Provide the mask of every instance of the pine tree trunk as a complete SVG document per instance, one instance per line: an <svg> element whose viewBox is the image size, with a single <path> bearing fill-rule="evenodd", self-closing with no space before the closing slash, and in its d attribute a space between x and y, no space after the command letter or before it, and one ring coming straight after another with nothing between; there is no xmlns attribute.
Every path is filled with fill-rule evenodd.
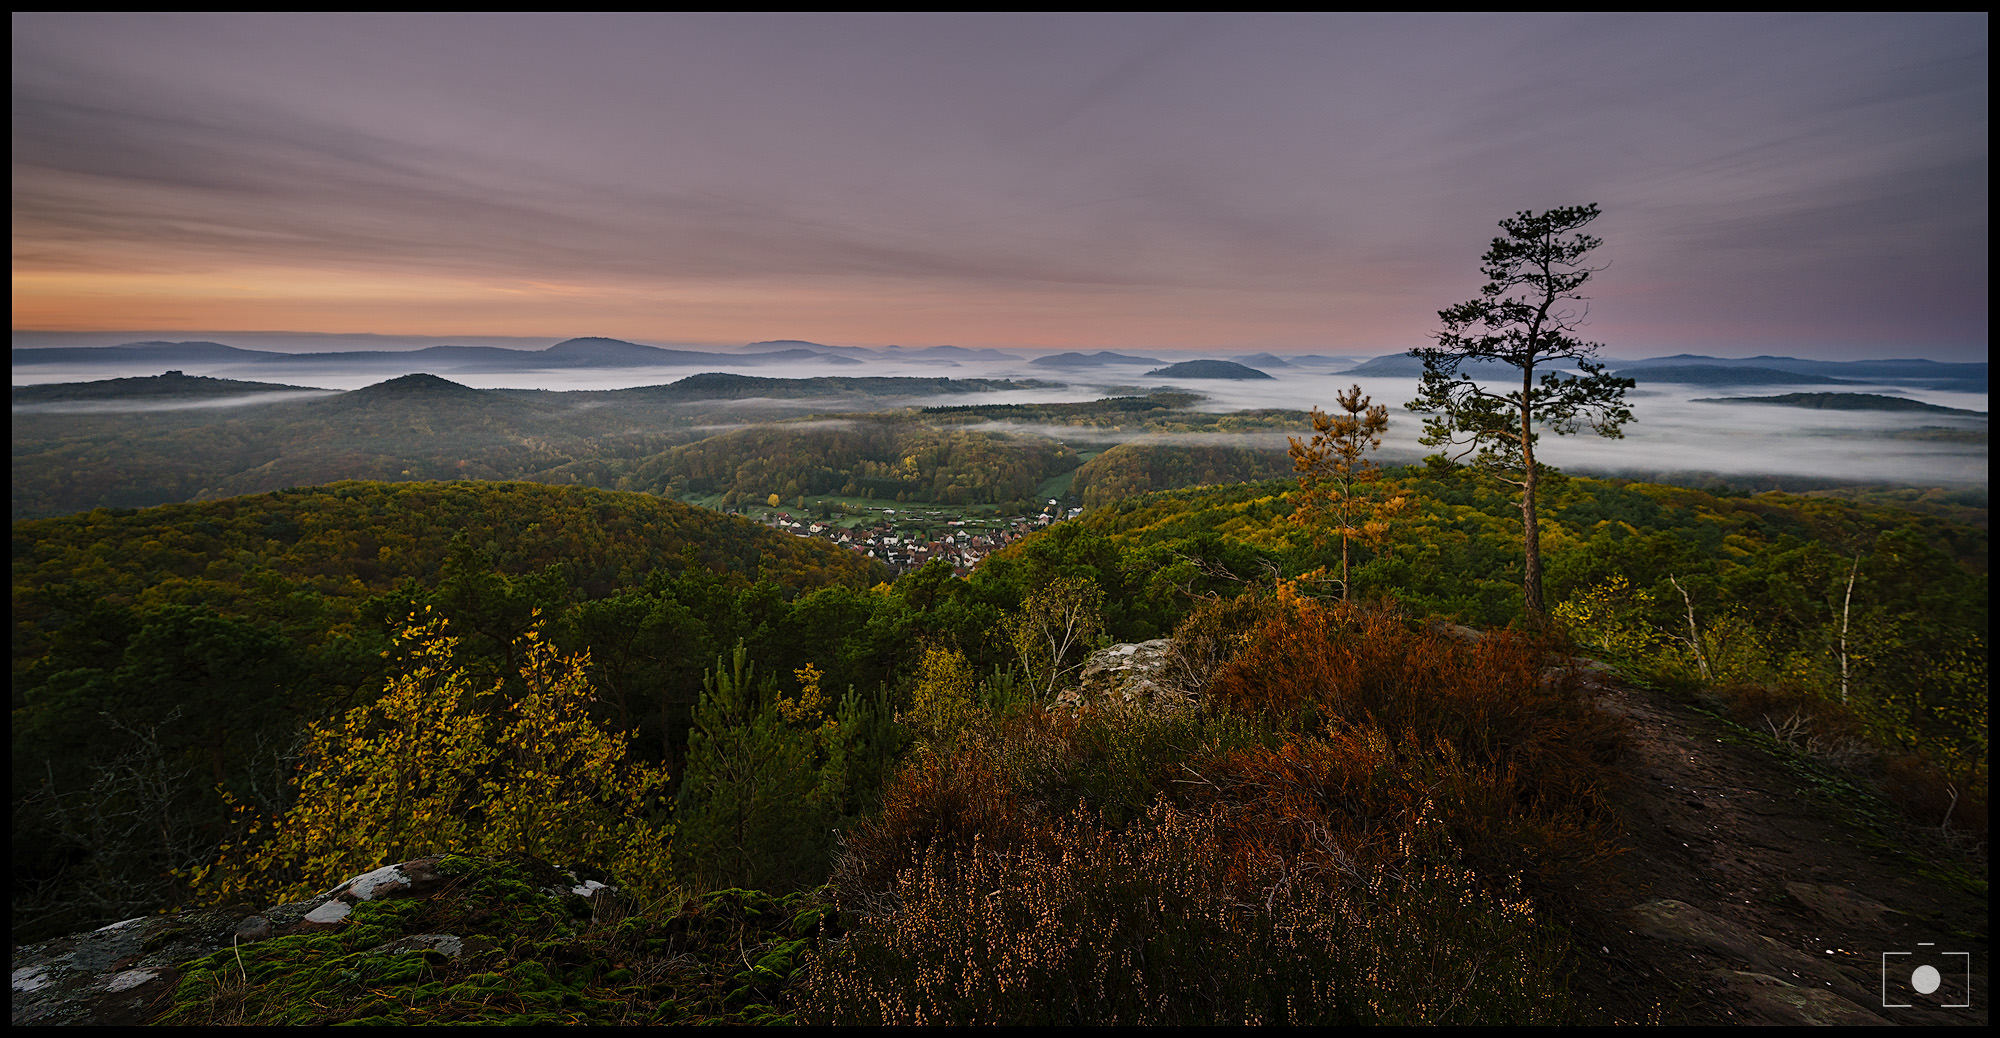
<svg viewBox="0 0 2000 1038"><path fill-rule="evenodd" d="M1349 601L1349 559L1348 536L1344 528L1342 534L1342 601Z"/></svg>
<svg viewBox="0 0 2000 1038"><path fill-rule="evenodd" d="M1531 408L1526 402L1532 389L1533 365L1524 366L1524 375L1520 433L1524 471L1522 502L1525 558L1523 581L1525 615L1531 627L1538 630L1544 626L1545 614L1536 502L1538 482L1533 449Z"/></svg>

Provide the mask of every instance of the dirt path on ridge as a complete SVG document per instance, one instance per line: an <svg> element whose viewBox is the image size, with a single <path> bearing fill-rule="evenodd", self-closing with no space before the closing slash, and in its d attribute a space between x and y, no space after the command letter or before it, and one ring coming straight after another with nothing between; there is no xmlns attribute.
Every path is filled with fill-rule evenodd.
<svg viewBox="0 0 2000 1038"><path fill-rule="evenodd" d="M1583 955L1573 983L1581 1019L1643 1023L1871 1023L1984 1026L1988 1020L1987 899L1920 875L1920 861L1888 848L1877 850L1797 774L1720 721L1656 692L1637 690L1609 678L1595 685L1601 706L1632 721L1631 739L1622 768L1629 780L1616 795L1630 846L1591 921L1573 934ZM1934 994L1905 996L1914 963L1936 962L1940 981ZM1946 1000L1970 1000L1970 1008L1944 1008ZM1885 960L1892 978L1885 999Z"/></svg>

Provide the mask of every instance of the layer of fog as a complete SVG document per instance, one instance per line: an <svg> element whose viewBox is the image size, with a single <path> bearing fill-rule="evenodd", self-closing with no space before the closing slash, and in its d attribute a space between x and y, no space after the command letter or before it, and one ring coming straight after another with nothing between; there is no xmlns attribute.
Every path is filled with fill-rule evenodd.
<svg viewBox="0 0 2000 1038"><path fill-rule="evenodd" d="M337 394L331 390L281 390L222 397L194 397L186 398L47 401L12 405L11 410L13 414L84 414L143 413L216 409L229 409L321 398Z"/></svg>
<svg viewBox="0 0 2000 1038"><path fill-rule="evenodd" d="M1917 412L1827 411L1755 403L1696 403L1697 398L1768 396L1789 392L1875 393L1979 412L1988 410L1988 394L1936 390L1894 383L1836 385L1812 384L1715 387L1644 381L1627 399L1635 417L1618 441L1585 435L1541 437L1540 457L1549 464L1580 473L1771 475L1904 484L1987 485L1987 445L1893 438L1892 433L1924 427L1985 431L1986 418ZM1057 385L993 392L897 397L761 400L756 405L826 413L847 409L882 410L908 406L1072 402L1165 389L1201 394L1198 409L1224 413L1249 409L1333 407L1336 394L1356 382L1375 403L1389 406L1390 425L1381 450L1384 460L1421 457L1437 449L1418 444L1423 418L1403 408L1416 395L1417 379L1406 377L1344 377L1329 364L1270 369L1271 380L1164 379L1147 376L1153 365L1112 365L1064 373L1036 367L1024 355L1003 359L977 358L954 361L886 357L863 365L803 362L776 369L759 365L709 365L702 368L762 377L881 376L1030 379ZM669 384L695 372L686 369L652 367L432 373L475 388L598 390ZM321 366L291 372L279 361L254 365L183 365L188 374L344 389L361 388L389 377L380 372L344 373ZM1138 438L1137 422L1127 421L1128 433L1059 425L1036 430L1068 443L1093 444ZM100 368L15 372L17 382L86 381L153 372L116 371ZM1243 445L1282 447L1284 435L1257 433ZM1026 432L1024 425L1001 422L997 426Z"/></svg>
<svg viewBox="0 0 2000 1038"><path fill-rule="evenodd" d="M835 418L788 420L781 422L731 423L689 426L687 431L711 435L715 435L747 429L768 427L789 432L798 432L820 430L851 430L859 427L860 423L854 420Z"/></svg>

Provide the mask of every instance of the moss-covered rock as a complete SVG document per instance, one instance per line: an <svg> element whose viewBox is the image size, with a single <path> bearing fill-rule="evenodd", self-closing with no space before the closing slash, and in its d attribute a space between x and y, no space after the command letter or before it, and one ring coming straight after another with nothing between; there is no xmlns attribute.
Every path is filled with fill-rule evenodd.
<svg viewBox="0 0 2000 1038"><path fill-rule="evenodd" d="M777 897L759 891L725 890L660 910L624 903L612 887L536 861L446 855L389 867L349 881L315 898L253 914L248 907L151 917L21 950L14 957L14 1023L322 1024L341 1023L778 1023L792 1020L793 974L834 925L835 916L808 894Z"/></svg>

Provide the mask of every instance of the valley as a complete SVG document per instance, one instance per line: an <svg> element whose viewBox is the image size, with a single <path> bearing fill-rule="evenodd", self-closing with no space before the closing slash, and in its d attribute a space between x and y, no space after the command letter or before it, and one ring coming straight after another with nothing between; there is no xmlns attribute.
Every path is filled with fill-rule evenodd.
<svg viewBox="0 0 2000 1038"><path fill-rule="evenodd" d="M1049 506L1090 508L1136 492L1288 475L1287 443L1350 376L1304 361L1248 395L1230 378L1149 382L1151 358L1077 355L1052 382L1049 369L976 352L924 351L914 370L948 360L968 377L855 372L912 370L912 358L859 355L873 366L783 377L717 371L613 389L476 388L435 374L413 373L333 391L310 379L346 370L326 360L286 368L279 353L255 366L299 381L257 382L187 373L15 386L12 514L17 518L205 499L345 479L511 479L649 492L732 511L763 506L774 493L795 515L919 502L946 507L968 522L991 512L1029 519ZM1816 490L1885 485L1932 489L1983 503L1987 427L1983 365L1797 362L1767 357L1752 365L1664 358L1626 368L1641 379L1639 419L1618 443L1559 438L1546 448L1566 471L1732 489ZM1852 386L1897 394L1846 392L1735 399L1725 409L1699 396L1700 388L1828 378L1831 370ZM1421 461L1416 419L1400 411L1401 375L1366 377L1377 398L1397 406L1379 457L1389 463ZM1410 358L1388 357L1352 369L1402 371ZM852 362L857 356L796 342L784 347ZM552 376L486 371L503 382L547 383ZM592 378L631 381L633 369L607 369ZM1825 407L1864 409L1800 411L1806 397ZM163 351L177 360L206 354Z"/></svg>

